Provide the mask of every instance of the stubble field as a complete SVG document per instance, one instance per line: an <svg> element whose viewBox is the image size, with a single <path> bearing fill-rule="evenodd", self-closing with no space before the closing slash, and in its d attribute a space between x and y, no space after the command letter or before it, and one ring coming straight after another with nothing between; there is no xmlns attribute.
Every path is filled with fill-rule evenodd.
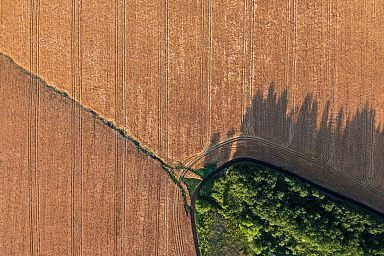
<svg viewBox="0 0 384 256"><path fill-rule="evenodd" d="M114 123L169 164L183 163L197 168L210 162L224 163L233 158L250 157L283 167L332 190L344 194L381 211L384 207L384 137L383 128L384 106L384 49L384 5L382 1L306 1L290 0L285 2L231 1L127 0L105 1L76 0L70 1L22 0L0 2L0 52L16 61L1 56L1 91L0 112L1 128L0 174L3 178L1 198L6 221L2 225L5 243L1 249L10 254L14 252L55 250L59 253L79 252L80 248L89 254L109 252L168 255L191 255L193 244L188 218L183 210L180 192L158 163L135 151L134 146L104 124L82 106L88 108ZM61 91L65 91L73 101L48 89L17 66L22 67ZM17 239L17 246L12 247L13 239Z"/></svg>
<svg viewBox="0 0 384 256"><path fill-rule="evenodd" d="M0 108L2 120L0 151L1 185L0 209L2 221L0 225L0 254L5 255L145 255L192 255L193 249L190 222L180 199L179 190L162 167L161 163L137 149L133 142L124 137L91 112L73 101L49 88L39 79L33 78L7 58L0 56Z"/></svg>

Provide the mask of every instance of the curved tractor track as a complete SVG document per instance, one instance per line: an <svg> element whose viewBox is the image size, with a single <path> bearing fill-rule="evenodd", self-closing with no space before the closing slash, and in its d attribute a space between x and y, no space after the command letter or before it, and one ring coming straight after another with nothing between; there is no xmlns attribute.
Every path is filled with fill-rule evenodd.
<svg viewBox="0 0 384 256"><path fill-rule="evenodd" d="M203 167L208 164L214 164L220 166L234 159L241 158L249 158L261 161L273 165L297 175L305 178L324 187L361 202L379 211L384 212L384 205L381 203L384 198L384 190L376 185L364 179L362 180L348 173L339 170L329 165L323 160L309 157L304 154L287 147L261 138L249 136L240 136L225 140L217 144L202 152L197 156L184 163L185 168L182 174L183 177L192 170Z"/></svg>
<svg viewBox="0 0 384 256"><path fill-rule="evenodd" d="M320 160L309 157L288 147L259 138L250 136L240 136L225 140L205 150L195 157L190 159L184 163L185 168L180 176L184 177L194 170L213 163L217 168L202 180L189 197L191 222L196 254L200 254L198 246L198 236L196 228L195 209L195 203L200 189L205 183L219 172L235 162L242 161L252 161L273 167L292 174L304 179L338 196L355 202L364 207L382 214L384 213L384 208L383 204L384 196L384 190L376 187L364 179L362 180L347 173L338 170L328 165L326 159ZM179 181L182 182L180 177Z"/></svg>
<svg viewBox="0 0 384 256"><path fill-rule="evenodd" d="M194 170L213 163L217 168L200 182L192 194L189 194L190 213L196 254L199 255L198 242L198 236L196 228L195 211L195 203L199 190L204 184L209 179L228 166L238 161L249 160L264 164L290 173L306 180L330 192L347 199L355 201L362 206L378 212L379 213L384 213L384 189L375 187L371 182L364 179L362 180L347 173L338 170L332 167L327 164L327 159L316 159L291 149L287 146L271 142L261 138L249 136L240 136L225 140L212 146L195 157L187 160L183 165L185 166L179 181L182 182L182 177L184 177Z"/></svg>

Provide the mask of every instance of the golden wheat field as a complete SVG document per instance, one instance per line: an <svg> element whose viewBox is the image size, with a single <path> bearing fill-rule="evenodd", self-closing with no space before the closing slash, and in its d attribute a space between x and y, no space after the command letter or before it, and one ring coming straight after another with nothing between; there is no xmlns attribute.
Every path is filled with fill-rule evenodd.
<svg viewBox="0 0 384 256"><path fill-rule="evenodd" d="M181 192L172 179L181 173L175 166L197 168L209 163L224 163L232 159L246 157L264 161L288 170L331 190L360 202L379 211L384 212L384 45L384 0L348 1L320 0L257 1L253 0L234 1L200 0L192 1L170 0L99 0L19 0L0 2L0 220L0 255L193 255L195 251L189 217L184 210Z"/></svg>

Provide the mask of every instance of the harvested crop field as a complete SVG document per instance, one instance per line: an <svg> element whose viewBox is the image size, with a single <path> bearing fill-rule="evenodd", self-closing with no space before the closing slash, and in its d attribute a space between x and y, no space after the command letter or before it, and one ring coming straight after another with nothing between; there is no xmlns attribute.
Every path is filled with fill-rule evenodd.
<svg viewBox="0 0 384 256"><path fill-rule="evenodd" d="M40 253L78 254L83 250L84 254L123 254L192 255L194 250L189 220L183 209L180 191L157 160L137 151L129 139L124 139L115 128L121 129L168 164L198 168L210 163L222 164L236 158L251 158L275 165L383 212L384 208L384 143L383 121L384 115L384 1L289 0L283 3L276 1L260 2L251 0L235 1L118 0L114 1L66 0L21 0L0 2L0 119L2 123L0 149L1 201L5 222L0 224L5 243L0 249L8 254ZM47 89L42 80L59 91ZM10 246L16 238L18 246Z"/></svg>
<svg viewBox="0 0 384 256"><path fill-rule="evenodd" d="M299 110L309 94L318 104L316 111L319 117L329 102L330 121L334 122L341 108L345 116L356 114L357 110L367 103L375 112L377 128L383 118L384 95L383 80L383 67L384 55L381 43L384 39L384 5L379 1L342 2L309 0L305 1L290 0L283 4L276 2L261 3L249 0L243 1L202 1L182 2L173 0L137 1L75 1L23 0L1 2L1 33L0 52L11 57L20 65L108 119L113 120L149 148L164 158L173 161L183 161L198 154L207 147L213 134L219 132L223 141L231 130L240 135L240 126L244 116L258 92L267 97L269 85L273 82L278 93L288 90L288 110L293 112L294 118L298 118ZM321 117L315 123L320 127Z"/></svg>
<svg viewBox="0 0 384 256"><path fill-rule="evenodd" d="M120 134L95 115L72 100L50 89L38 79L32 78L7 58L0 56L0 107L2 122L0 148L1 189L0 204L1 219L0 226L0 255L71 255L191 255L194 250L189 219L179 198L179 190L162 167L161 163L137 149L134 143Z"/></svg>

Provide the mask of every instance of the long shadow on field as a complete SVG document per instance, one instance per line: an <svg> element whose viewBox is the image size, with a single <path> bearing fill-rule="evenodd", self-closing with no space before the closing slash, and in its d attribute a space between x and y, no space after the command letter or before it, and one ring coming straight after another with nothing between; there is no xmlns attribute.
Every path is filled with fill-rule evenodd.
<svg viewBox="0 0 384 256"><path fill-rule="evenodd" d="M275 90L274 85L270 84L266 98L259 90L254 97L252 104L247 110L240 128L240 137L257 137L273 143L283 149L292 150L331 167L355 179L344 184L337 184L337 181L330 181L332 176L326 177L322 180L334 187L325 190L339 195L343 198L357 200L359 205L364 206L364 199L369 198L372 192L367 190L355 192L351 194L361 193L365 195L354 198L342 193L361 188L353 185L355 181L374 187L381 191L384 187L384 130L376 126L375 111L366 104L362 106L353 114L345 114L343 108L334 113L331 112L331 102L327 101L319 112L319 103L312 95L308 95L304 98L300 107L296 109L288 109L288 91L285 90L278 94ZM252 156L254 160L264 162L268 165L279 168L272 163L268 162L268 158L259 159L258 155L254 155L244 152L249 149L245 146L240 149L235 145L226 144L218 153L222 166L217 171L221 170L230 163ZM294 170L281 170L291 172L317 185L315 181L311 180L311 172L322 175L328 175L308 167L304 172L295 173ZM378 199L367 200L371 208L373 204L381 204L373 210L383 209L384 197ZM222 137L218 132L212 136L210 147L216 146ZM215 163L218 160L213 153L204 159L204 165ZM196 253L199 254L195 223L192 223ZM197 194L193 193L192 211L194 211L194 204ZM232 131L226 135L228 139L235 133ZM236 146L235 152L231 155L232 146ZM304 161L298 157L295 161ZM192 221L194 222L194 213L192 212Z"/></svg>
<svg viewBox="0 0 384 256"><path fill-rule="evenodd" d="M366 104L362 106L354 113L345 114L343 108L331 114L331 104L328 100L321 111L319 111L319 103L312 95L308 95L304 98L300 107L295 109L288 109L288 91L285 90L278 94L272 83L268 90L268 94L264 98L261 91L257 91L250 106L247 110L240 128L240 136L247 136L258 137L281 146L295 151L324 163L365 183L375 183L375 187L382 187L384 179L384 134L383 129L376 126L375 111ZM211 145L220 140L220 134L215 133L212 138ZM243 152L236 151L231 158L243 157ZM205 164L212 163L212 159L208 156L205 160ZM230 161L230 150L228 146L224 150L228 150L227 154Z"/></svg>

